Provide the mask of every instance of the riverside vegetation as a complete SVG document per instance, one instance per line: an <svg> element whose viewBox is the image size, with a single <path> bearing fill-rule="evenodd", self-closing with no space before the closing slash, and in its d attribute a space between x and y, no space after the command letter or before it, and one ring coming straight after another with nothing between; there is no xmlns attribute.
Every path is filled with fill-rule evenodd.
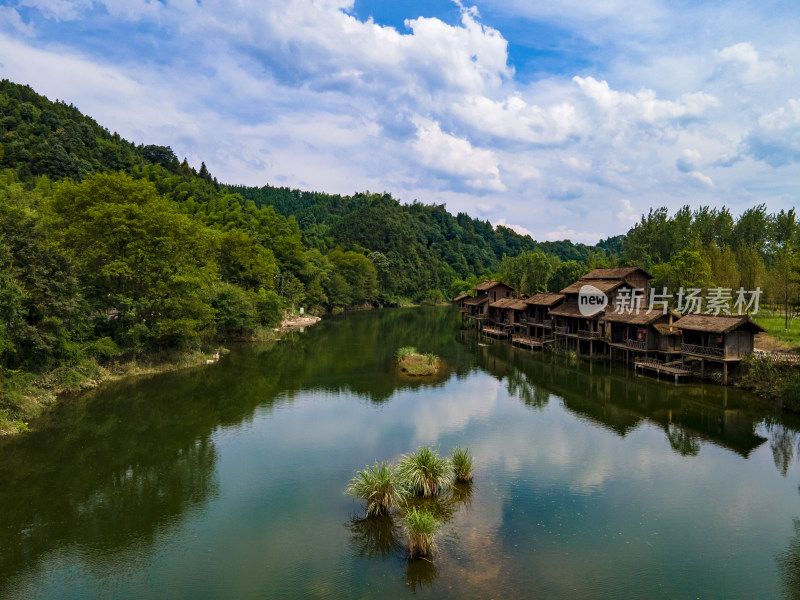
<svg viewBox="0 0 800 600"><path fill-rule="evenodd" d="M402 520L407 540L406 547L409 558L428 557L433 553L435 533L441 528L443 521L452 517L455 507L468 499L470 493L469 486L472 479L472 456L469 449L454 448L449 457L440 456L438 449L424 446L407 455L403 455L396 466L381 462L357 472L345 492L364 501L367 518L390 518L396 514ZM398 529L393 524L385 525L376 529L381 536L391 535L391 540L383 540L383 547L402 547L395 538ZM358 521L350 526L363 536L368 530L358 525Z"/></svg>
<svg viewBox="0 0 800 600"><path fill-rule="evenodd" d="M288 307L304 306L313 314L357 307L436 303L464 292L485 278L500 278L522 292L557 291L595 267L637 264L653 272L655 286L765 288L765 300L781 307L787 319L798 299L798 254L800 234L794 210L771 214L760 204L735 218L727 209L683 207L671 217L665 208L652 210L625 235L608 238L593 246L565 241L539 242L499 225L447 211L444 204L401 203L387 194L364 193L342 196L265 185L257 188L221 184L202 162L198 169L179 159L169 146L136 145L105 129L73 106L49 100L28 87L0 80L0 432L20 431L58 392L81 389L130 363L154 368L169 363L200 362L223 342L267 337Z"/></svg>

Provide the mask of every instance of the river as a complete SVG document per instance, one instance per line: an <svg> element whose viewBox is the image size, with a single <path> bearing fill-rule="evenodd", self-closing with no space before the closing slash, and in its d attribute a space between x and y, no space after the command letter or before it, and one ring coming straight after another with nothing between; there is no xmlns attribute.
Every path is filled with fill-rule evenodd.
<svg viewBox="0 0 800 600"><path fill-rule="evenodd" d="M61 402L35 424L32 434L0 441L0 598L631 598L800 598L800 465L797 459L800 422L762 406L754 396L731 387L661 382L617 366L532 353L461 330L459 313L450 308L413 308L342 314L271 344L241 345L214 365L114 383ZM394 460L422 445L438 446L443 453L457 445L470 447L475 457L475 478L449 509L432 560L408 561L398 543L397 520L363 520L362 506L343 492L354 471L377 460ZM441 356L446 366L433 380L408 378L398 373L391 358L398 347L410 345Z"/></svg>

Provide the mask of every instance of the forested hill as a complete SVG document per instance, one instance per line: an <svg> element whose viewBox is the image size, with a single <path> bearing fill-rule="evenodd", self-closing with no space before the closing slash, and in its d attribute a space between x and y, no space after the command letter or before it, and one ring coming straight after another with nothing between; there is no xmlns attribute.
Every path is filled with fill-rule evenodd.
<svg viewBox="0 0 800 600"><path fill-rule="evenodd" d="M256 206L271 206L280 214L296 217L306 245L324 252L340 247L368 254L379 269L381 288L389 298L404 297L419 298L439 288L446 297L463 289L461 282L477 275L488 276L495 272L504 256L515 257L523 253L544 252L556 267L561 261L604 262L607 254L601 249L567 241L539 243L504 226L493 227L489 222L471 218L463 212L455 216L448 212L444 205L402 204L388 194L361 193L349 197L266 186L259 188L229 186L229 190L255 202Z"/></svg>
<svg viewBox="0 0 800 600"><path fill-rule="evenodd" d="M448 298L473 284L478 277L495 273L503 257L534 251L545 251L556 267L560 261L604 262L606 251L567 241L538 243L505 227L493 228L490 223L461 214L453 217L443 206L418 204L404 205L387 195L365 194L341 196L272 187L252 188L219 185L202 163L198 171L178 159L169 147L133 144L101 127L74 107L39 96L30 87L0 81L0 106L2 110L0 166L27 190L46 187L65 178L80 182L95 173L123 172L138 180L149 179L160 192L176 203L177 210L224 232L239 231L275 256L273 282L251 280L267 290L274 286L287 300L323 310L372 302L391 304ZM366 281L358 281L357 272L366 273Z"/></svg>

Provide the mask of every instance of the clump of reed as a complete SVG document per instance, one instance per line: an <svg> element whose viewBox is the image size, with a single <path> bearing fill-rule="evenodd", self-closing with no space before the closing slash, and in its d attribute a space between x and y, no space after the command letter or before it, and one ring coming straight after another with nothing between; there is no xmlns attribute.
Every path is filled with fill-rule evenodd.
<svg viewBox="0 0 800 600"><path fill-rule="evenodd" d="M435 365L435 364L438 359L437 355L436 355L432 353L427 353L424 355L428 365Z"/></svg>
<svg viewBox="0 0 800 600"><path fill-rule="evenodd" d="M376 462L373 466L357 472L346 489L347 493L366 502L366 516L388 515L394 506L402 504L404 500L401 488L398 484L395 469L390 465L384 462Z"/></svg>
<svg viewBox="0 0 800 600"><path fill-rule="evenodd" d="M422 508L413 507L407 511L405 518L405 527L408 538L408 543L407 547L410 558L423 557L431 556L434 544L434 536L442 524L436 519L432 513Z"/></svg>
<svg viewBox="0 0 800 600"><path fill-rule="evenodd" d="M469 449L457 447L452 450L449 458L440 456L438 448L423 446L411 453L402 456L396 467L382 461L357 472L346 489L348 494L365 501L367 519L353 518L349 524L354 541L364 555L384 557L403 546L399 529L395 530L394 517L402 518L407 539L406 545L409 558L428 557L432 553L435 535L444 522L448 522L461 505L468 504L472 493L472 470L473 458Z"/></svg>
<svg viewBox="0 0 800 600"><path fill-rule="evenodd" d="M417 449L417 451L407 455L403 455L397 468L398 477L412 494L428 497L437 495L440 490L446 489L453 484L455 477L451 461L447 458L439 456L439 450L424 446Z"/></svg>
<svg viewBox="0 0 800 600"><path fill-rule="evenodd" d="M416 348L409 346L405 346L407 347L402 347L397 350L395 355L398 361L402 361L414 355L418 354Z"/></svg>
<svg viewBox="0 0 800 600"><path fill-rule="evenodd" d="M473 458L469 448L462 448L457 446L451 450L450 458L456 482L467 482L472 481Z"/></svg>

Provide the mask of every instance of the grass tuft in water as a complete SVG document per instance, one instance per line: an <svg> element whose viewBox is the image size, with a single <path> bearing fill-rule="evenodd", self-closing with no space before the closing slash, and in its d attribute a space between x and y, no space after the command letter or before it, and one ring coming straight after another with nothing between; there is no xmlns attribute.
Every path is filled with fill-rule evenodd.
<svg viewBox="0 0 800 600"><path fill-rule="evenodd" d="M451 451L450 456L450 460L452 464L456 482L467 482L472 481L473 459L469 448L454 447Z"/></svg>
<svg viewBox="0 0 800 600"><path fill-rule="evenodd" d="M429 447L419 447L417 451L408 455L403 455L397 469L397 476L410 493L427 497L438 495L440 490L448 488L453 484L455 477L451 460L439 456L439 451Z"/></svg>
<svg viewBox="0 0 800 600"><path fill-rule="evenodd" d="M392 507L403 502L403 498L397 482L395 470L392 466L384 462L376 463L372 466L357 472L345 492L366 502L366 516L376 516L389 514Z"/></svg>
<svg viewBox="0 0 800 600"><path fill-rule="evenodd" d="M434 536L441 524L430 512L422 508L413 507L406 513L405 522L405 526L408 537L408 550L410 558L423 557L431 556L434 544Z"/></svg>
<svg viewBox="0 0 800 600"><path fill-rule="evenodd" d="M398 361L402 361L412 356L417 354L416 348L408 346L409 347L402 347L398 349L396 353L396 357Z"/></svg>

